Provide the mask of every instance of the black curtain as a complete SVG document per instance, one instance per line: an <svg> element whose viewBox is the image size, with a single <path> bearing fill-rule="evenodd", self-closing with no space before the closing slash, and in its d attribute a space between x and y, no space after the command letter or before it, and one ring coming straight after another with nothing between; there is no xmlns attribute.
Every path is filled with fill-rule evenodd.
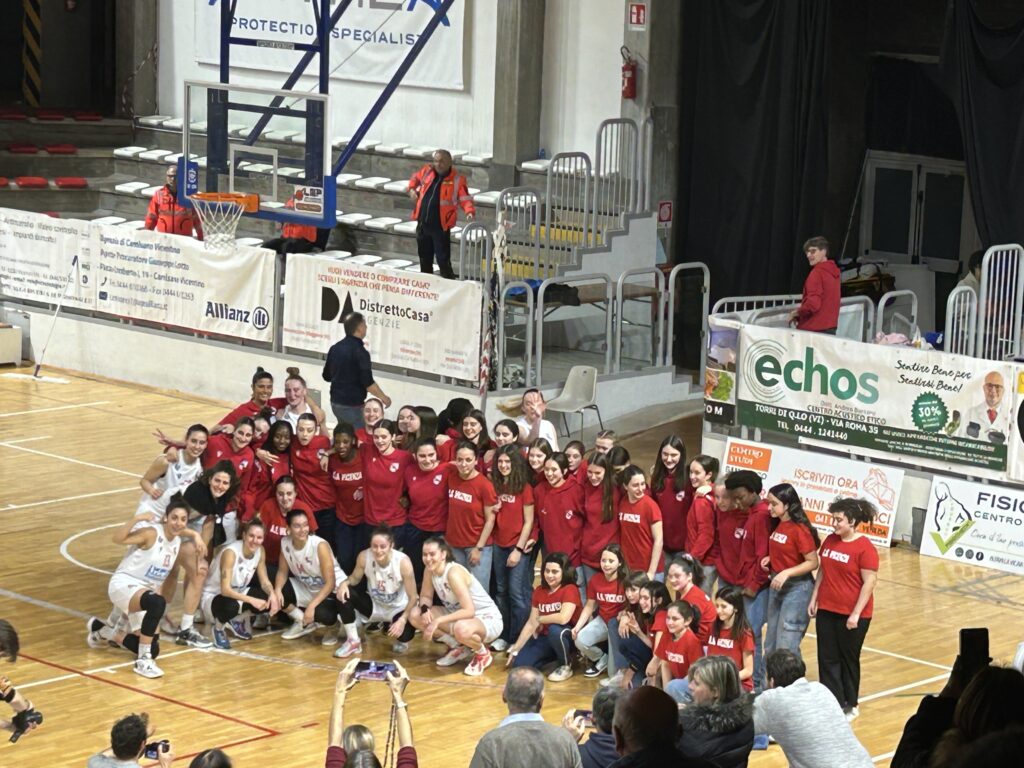
<svg viewBox="0 0 1024 768"><path fill-rule="evenodd" d="M829 2L820 0L687 0L683 17L683 55L680 190L682 232L680 260L705 261L711 270L711 291L714 296L778 293L800 288L808 268L800 247L805 239L822 233L827 167L827 103L825 93Z"/></svg>
<svg viewBox="0 0 1024 768"><path fill-rule="evenodd" d="M968 179L977 226L985 246L1024 242L1024 19L1005 29L990 29L979 18L973 3L966 0L953 0L952 13L947 26L940 64L947 92L956 107L962 132Z"/></svg>

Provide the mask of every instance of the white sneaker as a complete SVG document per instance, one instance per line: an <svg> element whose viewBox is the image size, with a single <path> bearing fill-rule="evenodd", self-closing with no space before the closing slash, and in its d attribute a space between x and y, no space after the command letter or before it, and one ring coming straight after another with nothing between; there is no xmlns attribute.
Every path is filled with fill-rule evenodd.
<svg viewBox="0 0 1024 768"><path fill-rule="evenodd" d="M601 681L600 685L603 687L620 687L623 679L623 672L620 671L611 677Z"/></svg>
<svg viewBox="0 0 1024 768"><path fill-rule="evenodd" d="M163 677L164 673L156 664L152 657L148 654L137 659L133 667L135 673L147 678L152 679Z"/></svg>
<svg viewBox="0 0 1024 768"><path fill-rule="evenodd" d="M848 722L852 722L854 720L859 717L859 707L855 706L844 711L844 713Z"/></svg>
<svg viewBox="0 0 1024 768"><path fill-rule="evenodd" d="M347 658L354 655L360 655L362 651L361 641L356 640L347 639L333 654L335 658Z"/></svg>
<svg viewBox="0 0 1024 768"><path fill-rule="evenodd" d="M548 676L548 680L554 682L561 682L570 679L574 673L571 665L562 665L553 670Z"/></svg>
<svg viewBox="0 0 1024 768"><path fill-rule="evenodd" d="M494 652L501 653L506 651L509 647L509 643L502 638L498 638L491 644L490 649Z"/></svg>
<svg viewBox="0 0 1024 768"><path fill-rule="evenodd" d="M472 652L464 646L460 645L454 648L450 648L448 652L441 657L436 662L437 666L446 667L452 666L466 659Z"/></svg>
<svg viewBox="0 0 1024 768"><path fill-rule="evenodd" d="M338 644L339 640L339 625L336 623L328 628L321 640L321 646L333 646Z"/></svg>
<svg viewBox="0 0 1024 768"><path fill-rule="evenodd" d="M471 676L480 676L493 662L493 657L490 651L484 646L479 653L476 653L471 661L464 670L464 674Z"/></svg>
<svg viewBox="0 0 1024 768"><path fill-rule="evenodd" d="M251 628L261 630L267 629L269 627L270 619L269 615L264 612L253 617L251 624Z"/></svg>
<svg viewBox="0 0 1024 768"><path fill-rule="evenodd" d="M87 636L86 640L89 647L95 649L107 648L107 641L100 633L100 629L106 626L102 621L94 617L87 618Z"/></svg>
<svg viewBox="0 0 1024 768"><path fill-rule="evenodd" d="M281 634L281 638L285 640L291 640L300 638L310 634L318 629L320 626L317 622L313 622L308 625L303 625L302 619L294 621L292 625Z"/></svg>

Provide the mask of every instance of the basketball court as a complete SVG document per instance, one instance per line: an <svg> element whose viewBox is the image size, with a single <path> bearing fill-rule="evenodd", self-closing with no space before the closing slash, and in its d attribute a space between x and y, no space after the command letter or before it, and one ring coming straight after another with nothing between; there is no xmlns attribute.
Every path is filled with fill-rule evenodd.
<svg viewBox="0 0 1024 768"><path fill-rule="evenodd" d="M180 759L214 746L224 748L238 765L317 765L322 762L334 681L341 664L329 650L304 639L287 643L273 634L234 644L232 651L199 651L166 643L159 661L167 676L149 681L131 673L132 658L122 650L90 650L85 643L85 618L109 611L106 584L123 551L109 540L112 529L131 516L139 496L138 477L159 449L150 433L158 428L175 435L195 421L216 422L230 405L50 370L68 385L0 377L0 514L3 518L5 558L0 571L0 614L18 628L24 653L17 663L0 667L47 717L42 731L1 747L5 768L81 764L106 745L111 723L128 712L148 711L160 738L171 738ZM1011 660L1024 618L1024 587L1013 576L926 558L901 547L882 551L875 617L863 656L862 713L853 728L879 764L885 766L920 695L940 691L957 648L958 627L990 626L992 655L1003 662ZM477 739L503 717L501 656L480 679L436 667L437 648L416 638L404 660L412 679L407 696L421 765L468 765ZM347 697L346 722L363 722L374 730L383 755L391 700L384 686L363 681ZM543 716L554 723L570 708L587 708L598 683L579 674L563 684L548 684ZM649 461L664 434L674 430L686 435L689 453L697 452L696 417L631 436L623 442L642 463ZM785 766L779 746L753 754L751 766ZM363 658L389 659L390 643L370 635ZM804 656L814 678L816 667L813 638L804 641Z"/></svg>

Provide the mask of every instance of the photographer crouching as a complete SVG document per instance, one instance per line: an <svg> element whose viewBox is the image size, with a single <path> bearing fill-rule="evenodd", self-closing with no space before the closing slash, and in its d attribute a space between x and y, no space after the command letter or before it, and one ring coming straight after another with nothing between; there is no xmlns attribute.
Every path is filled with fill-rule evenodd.
<svg viewBox="0 0 1024 768"><path fill-rule="evenodd" d="M143 758L157 760L160 768L169 768L176 757L168 740L149 741L156 729L151 727L146 713L128 715L115 722L111 730L110 737L111 745L108 749L89 758L86 768L141 768L139 760Z"/></svg>
<svg viewBox="0 0 1024 768"><path fill-rule="evenodd" d="M9 741L14 743L25 733L38 727L43 721L43 715L33 708L31 702L20 693L6 676L0 675L0 699L10 705L15 713L11 720L0 719L0 729L12 732ZM17 633L8 621L0 619L0 657L5 658L12 663L16 662L20 646L20 642Z"/></svg>

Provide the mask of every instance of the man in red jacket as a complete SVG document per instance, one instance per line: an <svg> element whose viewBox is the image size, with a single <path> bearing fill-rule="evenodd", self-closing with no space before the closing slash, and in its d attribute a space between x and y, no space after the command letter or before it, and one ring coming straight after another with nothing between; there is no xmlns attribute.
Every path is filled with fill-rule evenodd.
<svg viewBox="0 0 1024 768"><path fill-rule="evenodd" d="M789 314L790 324L796 323L797 329L820 332L835 335L837 328L841 297L840 271L837 265L828 258L829 245L825 237L812 237L804 243L803 249L810 265L811 270L804 283L802 299L800 307Z"/></svg>
<svg viewBox="0 0 1024 768"><path fill-rule="evenodd" d="M435 255L442 276L451 279L455 277L451 264L450 253L450 231L457 221L457 208L461 207L471 222L475 216L475 208L468 190L466 178L455 170L450 152L442 149L434 152L431 163L424 166L409 181L408 194L415 202L413 217L417 222L417 241L421 272L432 274Z"/></svg>
<svg viewBox="0 0 1024 768"><path fill-rule="evenodd" d="M151 199L144 225L146 229L180 235L193 236L193 229L199 241L203 239L202 227L194 208L183 206L179 203L177 193L177 167L172 164L167 169L165 186L156 192Z"/></svg>

